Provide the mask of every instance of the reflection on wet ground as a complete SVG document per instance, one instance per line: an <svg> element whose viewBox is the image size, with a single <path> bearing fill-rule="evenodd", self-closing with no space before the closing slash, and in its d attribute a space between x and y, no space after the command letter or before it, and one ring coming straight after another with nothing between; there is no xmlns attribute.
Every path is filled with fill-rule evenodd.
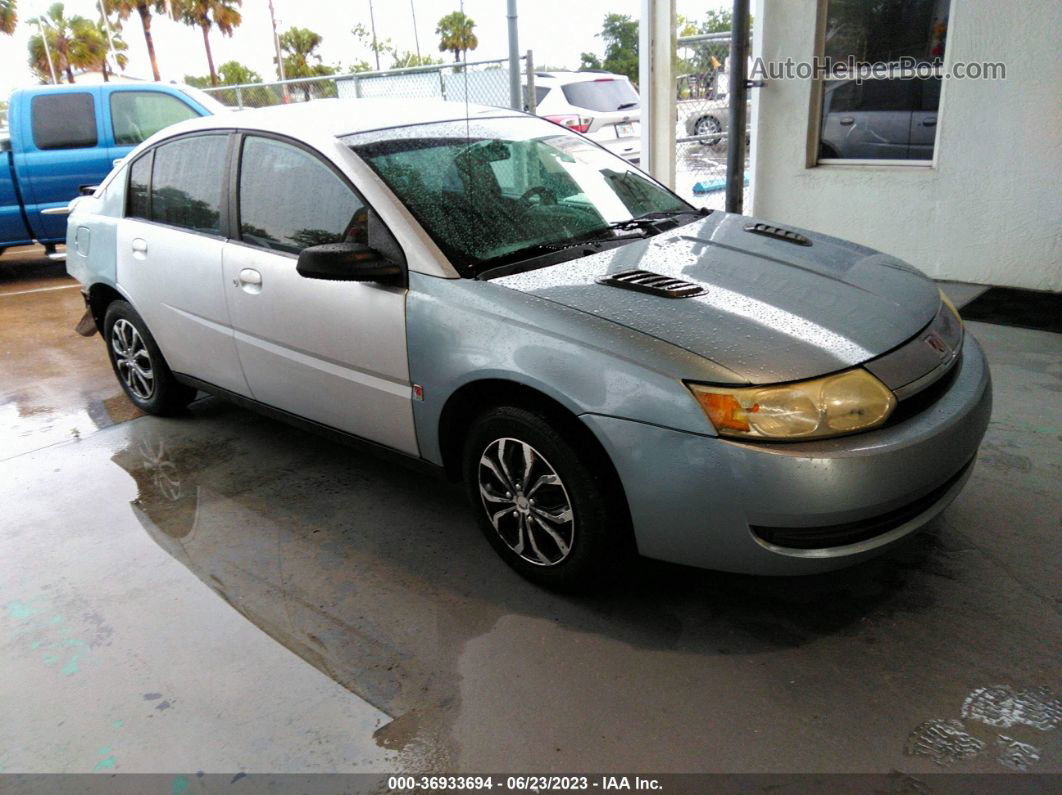
<svg viewBox="0 0 1062 795"><path fill-rule="evenodd" d="M501 565L477 533L459 490L212 401L198 403L194 420L157 427L150 421L128 425L128 442L112 459L136 480L138 495L131 509L150 536L235 609L314 666L395 719L374 735L381 747L397 751L407 770L591 769L622 760L634 770L929 770L958 758L964 771L1000 770L994 729L969 720L962 731L979 741L978 752L950 757L948 741L933 734L908 741L926 720L955 721L972 689L1001 684L1042 685L1056 680L1058 615L1018 577L1004 571L957 525L970 515L960 507L938 526L885 558L849 571L817 578L763 579L704 572L646 562L627 583L606 594L576 599L549 594L526 584ZM1059 766L1057 736L1027 725L1010 728L1008 736L1039 749L1040 769Z"/></svg>
<svg viewBox="0 0 1062 795"><path fill-rule="evenodd" d="M139 416L140 412L126 399L112 373L103 344L98 336L86 339L72 331L85 310L76 282L65 274L65 264L53 262L40 255L40 250L28 248L6 253L0 261L0 449L0 461L46 445L77 438L101 428Z"/></svg>

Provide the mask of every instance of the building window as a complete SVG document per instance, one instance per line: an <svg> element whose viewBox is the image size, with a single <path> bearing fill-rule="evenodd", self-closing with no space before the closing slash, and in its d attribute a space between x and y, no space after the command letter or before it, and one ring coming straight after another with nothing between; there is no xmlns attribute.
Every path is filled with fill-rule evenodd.
<svg viewBox="0 0 1062 795"><path fill-rule="evenodd" d="M934 155L950 0L825 0L826 23L822 54L827 68L822 87L817 129L819 162L923 163L931 163Z"/></svg>

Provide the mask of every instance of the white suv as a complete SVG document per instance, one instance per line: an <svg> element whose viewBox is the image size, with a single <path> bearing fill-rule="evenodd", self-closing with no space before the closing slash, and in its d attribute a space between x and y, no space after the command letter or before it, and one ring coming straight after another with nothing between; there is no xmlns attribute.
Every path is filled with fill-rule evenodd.
<svg viewBox="0 0 1062 795"><path fill-rule="evenodd" d="M595 71L576 72L535 72L536 114L583 134L631 162L638 163L640 159L640 100L637 92L625 75ZM525 84L525 108L527 88Z"/></svg>

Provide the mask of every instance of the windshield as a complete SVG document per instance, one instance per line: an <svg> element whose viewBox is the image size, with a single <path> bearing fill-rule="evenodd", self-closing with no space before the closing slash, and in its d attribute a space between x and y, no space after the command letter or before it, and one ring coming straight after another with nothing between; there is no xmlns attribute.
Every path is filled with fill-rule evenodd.
<svg viewBox="0 0 1062 795"><path fill-rule="evenodd" d="M622 78L599 78L594 80L571 83L563 86L562 90L569 104L592 111L605 112L639 108L639 97L629 82Z"/></svg>
<svg viewBox="0 0 1062 795"><path fill-rule="evenodd" d="M619 157L576 134L544 120L531 117L508 117L426 124L353 135L343 139L374 170L408 208L460 272L471 276L495 265L542 253L541 248L578 239L614 238L622 233L614 227L644 215L695 212L693 208Z"/></svg>

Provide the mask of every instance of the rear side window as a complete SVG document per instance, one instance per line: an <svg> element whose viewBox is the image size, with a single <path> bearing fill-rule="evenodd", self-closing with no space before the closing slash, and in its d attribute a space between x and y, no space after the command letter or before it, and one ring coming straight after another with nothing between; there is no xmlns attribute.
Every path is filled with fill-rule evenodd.
<svg viewBox="0 0 1062 795"><path fill-rule="evenodd" d="M130 167L127 209L126 216L146 219L150 218L149 194L152 154L149 152L134 162Z"/></svg>
<svg viewBox="0 0 1062 795"><path fill-rule="evenodd" d="M116 145L137 145L161 129L184 120L197 117L199 114L188 105L174 96L156 91L120 91L112 94L110 101L113 134Z"/></svg>
<svg viewBox="0 0 1062 795"><path fill-rule="evenodd" d="M31 109L33 139L37 148L44 150L94 147L98 143L94 101L91 93L68 93L39 95L32 98Z"/></svg>
<svg viewBox="0 0 1062 795"><path fill-rule="evenodd" d="M639 97L628 81L624 79L601 78L596 80L573 83L562 86L562 91L569 104L592 111L605 112L639 108Z"/></svg>
<svg viewBox="0 0 1062 795"><path fill-rule="evenodd" d="M240 169L239 194L240 234L243 242L294 254L308 247L327 243L348 242L367 244L368 208L363 200L334 172L314 155L296 146L269 138L250 136L245 139Z"/></svg>
<svg viewBox="0 0 1062 795"><path fill-rule="evenodd" d="M210 134L184 138L158 146L154 151L154 163L152 172L150 217L153 221L202 233L220 234L220 212L228 136L224 134Z"/></svg>

